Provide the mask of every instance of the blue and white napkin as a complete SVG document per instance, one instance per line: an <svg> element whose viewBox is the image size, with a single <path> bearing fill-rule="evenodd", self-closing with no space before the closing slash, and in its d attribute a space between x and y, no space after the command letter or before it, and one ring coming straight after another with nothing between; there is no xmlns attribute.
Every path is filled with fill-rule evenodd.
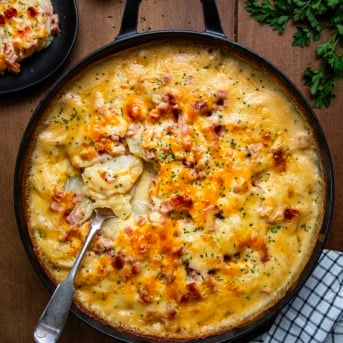
<svg viewBox="0 0 343 343"><path fill-rule="evenodd" d="M343 343L343 253L328 250L324 250L314 271L300 291L298 295L287 305L282 309L271 327L269 331L250 341L249 343Z"/></svg>

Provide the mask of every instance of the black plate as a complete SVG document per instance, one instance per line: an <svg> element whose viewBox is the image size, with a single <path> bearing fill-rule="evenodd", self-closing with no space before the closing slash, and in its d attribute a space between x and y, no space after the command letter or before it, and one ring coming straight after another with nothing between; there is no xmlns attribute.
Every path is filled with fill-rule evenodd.
<svg viewBox="0 0 343 343"><path fill-rule="evenodd" d="M61 33L57 36L55 36L51 45L45 49L34 54L30 57L21 62L21 72L17 75L7 73L4 75L0 76L0 95L11 93L23 90L33 86L39 83L49 77L59 69L68 57L74 45L76 39L78 28L78 15L76 3L76 0L52 0L54 12L58 14L59 18Z"/></svg>

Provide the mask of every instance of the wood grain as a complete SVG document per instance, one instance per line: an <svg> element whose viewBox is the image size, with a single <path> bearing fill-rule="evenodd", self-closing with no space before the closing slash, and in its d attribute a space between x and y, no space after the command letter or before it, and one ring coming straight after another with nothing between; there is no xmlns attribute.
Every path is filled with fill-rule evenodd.
<svg viewBox="0 0 343 343"><path fill-rule="evenodd" d="M308 88L303 85L302 75L306 67L310 65L314 66L319 63L315 58L315 49L319 42L312 47L308 48L292 47L291 44L293 35L295 31L295 27L289 25L283 35L280 36L267 25L262 25L250 18L249 14L244 8L244 1L238 1L237 22L239 23L237 31L237 36L238 42L254 50L271 61L276 66L282 70L297 86L311 103ZM342 233L343 221L342 211L343 189L343 182L342 178L343 172L343 140L342 136L343 128L342 112L341 110L343 102L343 82L340 81L337 88L337 96L333 101L329 109L315 110L326 135L329 145L334 168L335 179L335 204L330 234L327 243L327 247L342 251L343 249L343 237Z"/></svg>
<svg viewBox="0 0 343 343"><path fill-rule="evenodd" d="M26 256L17 231L13 207L12 189L15 161L21 137L32 113L40 100L47 91L53 80L49 80L37 88L15 96L0 97L0 164L1 168L0 179L1 192L0 197L0 272L2 276L0 286L1 301L0 312L0 342L5 343L28 343L33 341L32 336L33 328L49 297L48 292L36 275ZM302 85L302 70L310 63L315 63L314 52L310 49L290 48L291 27L283 36L279 36L268 27L256 24L243 9L243 1L218 0L217 3L225 33L232 39L236 38L241 43L259 52L279 67L307 94L307 90ZM60 74L67 70L75 63L92 51L112 41L118 32L123 8L123 1L109 0L79 0L80 24L77 42L72 54ZM144 0L140 11L139 30L178 29L186 29L203 30L203 18L199 0ZM343 235L341 234L343 205L342 203L343 185L342 177L343 173L343 150L341 108L343 107L342 82L338 90L338 95L329 110L316 111L325 131L330 145L336 176L336 204L331 232L327 246L343 251ZM88 327L70 315L61 340L62 343L108 343L113 341Z"/></svg>

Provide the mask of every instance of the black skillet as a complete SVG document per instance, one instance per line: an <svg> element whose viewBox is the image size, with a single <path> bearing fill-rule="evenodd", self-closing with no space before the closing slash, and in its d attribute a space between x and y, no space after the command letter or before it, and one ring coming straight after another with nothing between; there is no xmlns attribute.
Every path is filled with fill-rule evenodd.
<svg viewBox="0 0 343 343"><path fill-rule="evenodd" d="M52 0L54 12L58 14L61 31L59 35L54 37L53 41L50 46L43 50L34 54L28 58L21 62L21 72L16 75L10 73L0 76L0 95L18 92L34 86L51 76L59 69L66 60L71 51L76 39L78 28L78 15L76 3L76 0Z"/></svg>
<svg viewBox="0 0 343 343"><path fill-rule="evenodd" d="M25 219L23 184L27 166L27 159L36 128L39 124L41 117L48 105L68 82L83 71L90 65L117 52L130 48L134 48L144 43L156 41L184 39L200 43L214 44L229 50L248 61L257 67L266 70L270 76L280 84L288 96L300 109L311 128L318 145L321 162L321 171L325 186L325 192L323 196L325 204L323 218L318 238L314 245L311 255L300 277L282 299L248 324L220 334L202 339L194 340L194 342L228 342L245 341L254 335L274 317L286 303L290 301L302 286L315 267L328 234L333 204L333 174L330 156L326 140L321 127L310 106L292 82L280 71L262 57L250 50L228 39L222 30L216 5L214 0L201 0L203 8L205 21L205 32L183 31L164 31L137 33L137 23L139 7L141 0L127 0L120 31L115 41L91 54L80 62L70 71L58 80L39 105L32 117L25 132L19 149L14 180L14 197L17 222L22 241L27 254L38 274L47 287L52 291L55 287L45 273L36 257L28 232ZM71 311L84 322L101 332L110 336L120 342L157 342L151 338L146 338L112 328L94 319L74 305Z"/></svg>

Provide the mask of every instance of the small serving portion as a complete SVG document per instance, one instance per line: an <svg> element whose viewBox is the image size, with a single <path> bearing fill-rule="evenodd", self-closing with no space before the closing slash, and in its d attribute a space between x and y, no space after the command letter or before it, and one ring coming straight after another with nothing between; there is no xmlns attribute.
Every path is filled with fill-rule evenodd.
<svg viewBox="0 0 343 343"><path fill-rule="evenodd" d="M27 162L25 189L26 220L37 257L48 274L55 283L62 281L71 267L89 229L89 221L94 207L110 207L117 217L107 221L84 259L76 281L76 303L87 313L111 326L140 335L164 339L188 339L212 335L246 324L277 302L297 280L312 252L322 222L324 186L321 175L321 163L312 131L300 111L271 76L229 49L186 42L166 41L142 46L114 55L90 67L65 87L48 107L37 129Z"/></svg>
<svg viewBox="0 0 343 343"><path fill-rule="evenodd" d="M55 34L59 33L58 15L54 14L52 4L50 0L23 0L19 1L9 0L5 0L0 2L0 74L8 71L16 74L20 72L20 62L34 53L48 47L51 43Z"/></svg>

